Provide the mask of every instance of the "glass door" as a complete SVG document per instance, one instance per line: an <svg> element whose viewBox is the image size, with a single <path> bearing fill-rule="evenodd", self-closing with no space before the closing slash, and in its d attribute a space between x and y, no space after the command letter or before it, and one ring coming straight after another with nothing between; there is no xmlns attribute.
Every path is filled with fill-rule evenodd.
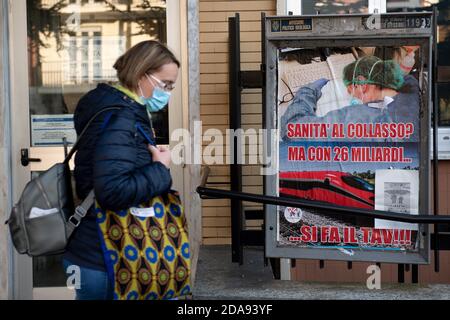
<svg viewBox="0 0 450 320"><path fill-rule="evenodd" d="M20 0L11 2L11 26L12 52L22 49L26 49L26 54L18 55L13 59L12 65L13 81L12 90L13 128L26 128L28 134L19 135L13 139L16 145L20 145L20 164L24 167L16 166L15 171L22 174L21 182L16 183L23 188L25 182L64 158L64 145L70 147L76 139L73 121L73 114L80 97L101 83L113 83L117 81L113 65L117 58L129 48L142 41L152 39L167 43L167 1L154 0ZM15 296L27 298L27 294L20 294L30 288L30 268L32 281L33 298L72 298L74 293L66 290L66 276L61 264L61 256L47 257L29 259L22 256L16 256L16 271L28 277L14 279L18 283ZM169 127L174 127L174 123L170 123L168 108L154 115L153 120L158 144L169 144ZM21 65L23 70L27 64L27 72L18 73ZM21 191L18 186L16 193Z"/></svg>

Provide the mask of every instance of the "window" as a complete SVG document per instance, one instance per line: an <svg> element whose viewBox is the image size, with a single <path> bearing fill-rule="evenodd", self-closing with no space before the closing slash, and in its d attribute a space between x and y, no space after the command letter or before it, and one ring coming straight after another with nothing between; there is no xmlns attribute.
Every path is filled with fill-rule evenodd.
<svg viewBox="0 0 450 320"><path fill-rule="evenodd" d="M388 0L387 3L388 12L415 11L427 10L431 11L434 4L438 10L438 20L437 18L438 28L437 45L438 59L437 63L438 65L437 72L438 80L437 87L438 91L439 121L439 126L450 127L450 50L450 0L409 0L411 1Z"/></svg>
<svg viewBox="0 0 450 320"><path fill-rule="evenodd" d="M347 184L355 188L366 191L374 191L374 185L373 185L362 179L358 177L354 176L341 176L342 180Z"/></svg>
<svg viewBox="0 0 450 320"><path fill-rule="evenodd" d="M368 13L369 0L316 0L314 1L308 0L306 1L302 1L302 14L315 14L319 12L321 14L334 14L357 13Z"/></svg>

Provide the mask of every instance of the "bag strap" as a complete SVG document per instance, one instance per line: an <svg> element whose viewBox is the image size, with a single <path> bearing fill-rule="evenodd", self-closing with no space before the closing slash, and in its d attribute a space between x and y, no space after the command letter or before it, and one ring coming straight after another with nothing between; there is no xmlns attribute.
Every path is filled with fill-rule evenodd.
<svg viewBox="0 0 450 320"><path fill-rule="evenodd" d="M94 204L95 198L94 190L91 190L88 195L79 206L76 207L73 216L72 214L66 222L66 227L67 239L71 236L74 230L78 227L82 220L86 215L92 205ZM95 119L106 111L119 110L123 107L109 107L101 110L92 116L88 122L83 129L68 155L66 157L64 161L67 164L78 149L79 143L89 127ZM101 128L102 130L105 128L111 117L111 114L108 114Z"/></svg>
<svg viewBox="0 0 450 320"><path fill-rule="evenodd" d="M150 144L156 147L156 143L155 142L144 130L140 124L136 122L135 126L138 130L143 136L147 141ZM151 128L152 130L152 127Z"/></svg>
<svg viewBox="0 0 450 320"><path fill-rule="evenodd" d="M72 148L63 162L67 164L70 160L79 147L79 144L81 140L85 134L87 130L92 123L98 116L102 114L106 111L119 110L123 108L121 107L108 107L99 111L93 115L85 126L74 144ZM109 117L106 119L109 120Z"/></svg>
<svg viewBox="0 0 450 320"><path fill-rule="evenodd" d="M91 190L88 195L79 206L76 207L73 215L69 217L69 218L66 223L66 226L67 238L69 238L73 232L79 225L81 221L86 215L90 208L94 203L95 196L94 194L94 190Z"/></svg>

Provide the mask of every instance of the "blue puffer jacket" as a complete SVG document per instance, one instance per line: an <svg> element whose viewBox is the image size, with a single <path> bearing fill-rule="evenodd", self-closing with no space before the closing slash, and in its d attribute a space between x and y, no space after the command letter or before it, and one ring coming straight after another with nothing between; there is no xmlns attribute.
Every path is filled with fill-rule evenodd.
<svg viewBox="0 0 450 320"><path fill-rule="evenodd" d="M91 117L100 110L107 107L118 106L121 110L107 111L98 117L90 126L82 140L75 156L75 177L77 194L81 200L94 188L96 199L103 208L113 210L120 210L135 206L169 190L172 182L169 170L161 162L153 162L148 147L148 143L138 126L154 141L154 138L146 108L114 87L105 84L101 84L80 99L74 115L74 121L77 134L81 132ZM101 270L105 270L103 255L100 243L99 234L93 208L89 212L73 235L67 249L64 258L75 264L85 267Z"/></svg>

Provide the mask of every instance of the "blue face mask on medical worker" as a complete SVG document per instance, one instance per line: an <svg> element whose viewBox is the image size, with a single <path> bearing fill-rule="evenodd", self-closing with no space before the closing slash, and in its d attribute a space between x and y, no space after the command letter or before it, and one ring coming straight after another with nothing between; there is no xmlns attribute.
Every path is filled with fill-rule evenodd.
<svg viewBox="0 0 450 320"><path fill-rule="evenodd" d="M170 92L165 91L159 87L154 85L147 74L146 75L148 80L152 85L154 89L151 97L145 98L142 90L140 86L139 86L141 93L141 99L146 106L147 110L150 112L155 112L159 111L165 107L168 104L171 94Z"/></svg>
<svg viewBox="0 0 450 320"><path fill-rule="evenodd" d="M358 105L362 105L363 103L363 101L362 100L355 97L352 97L351 102L350 100L350 105L353 106Z"/></svg>

